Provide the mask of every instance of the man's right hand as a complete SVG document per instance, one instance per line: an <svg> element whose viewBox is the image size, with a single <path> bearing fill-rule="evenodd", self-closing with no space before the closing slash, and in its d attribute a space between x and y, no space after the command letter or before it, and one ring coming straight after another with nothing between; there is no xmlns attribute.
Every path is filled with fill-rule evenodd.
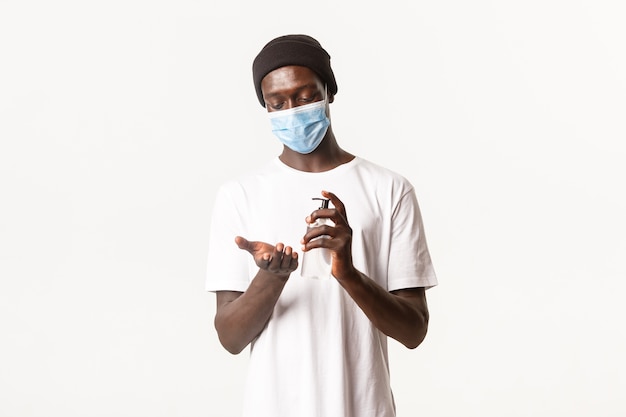
<svg viewBox="0 0 626 417"><path fill-rule="evenodd" d="M248 251L253 257L256 264L259 268L287 279L291 273L297 269L298 263L298 254L292 250L291 246L286 246L282 243L277 243L275 246L264 242L256 241L249 241L243 237L237 236L234 241L240 249Z"/></svg>

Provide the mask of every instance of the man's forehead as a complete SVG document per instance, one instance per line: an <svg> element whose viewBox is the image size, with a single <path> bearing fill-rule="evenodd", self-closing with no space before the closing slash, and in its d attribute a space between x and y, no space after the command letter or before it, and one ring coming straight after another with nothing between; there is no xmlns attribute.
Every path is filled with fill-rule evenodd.
<svg viewBox="0 0 626 417"><path fill-rule="evenodd" d="M301 66L285 66L276 69L267 74L263 79L261 84L263 89L266 89L270 87L279 87L301 88L314 87L316 88L323 84L319 76L314 71L307 67Z"/></svg>

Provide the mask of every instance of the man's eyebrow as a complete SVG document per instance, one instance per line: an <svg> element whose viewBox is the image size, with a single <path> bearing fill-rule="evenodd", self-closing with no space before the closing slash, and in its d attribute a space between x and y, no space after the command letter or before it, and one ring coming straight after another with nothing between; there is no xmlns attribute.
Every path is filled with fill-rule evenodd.
<svg viewBox="0 0 626 417"><path fill-rule="evenodd" d="M283 94L279 92L273 92L275 93L264 94L264 97L267 98L275 97Z"/></svg>

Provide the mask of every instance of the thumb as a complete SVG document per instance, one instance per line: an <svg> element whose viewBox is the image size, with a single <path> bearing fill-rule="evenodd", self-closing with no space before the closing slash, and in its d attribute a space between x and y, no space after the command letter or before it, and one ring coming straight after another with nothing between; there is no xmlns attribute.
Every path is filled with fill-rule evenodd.
<svg viewBox="0 0 626 417"><path fill-rule="evenodd" d="M240 249L250 251L251 247L250 249L251 244L248 240L243 237L239 236L235 237L235 242L238 246Z"/></svg>

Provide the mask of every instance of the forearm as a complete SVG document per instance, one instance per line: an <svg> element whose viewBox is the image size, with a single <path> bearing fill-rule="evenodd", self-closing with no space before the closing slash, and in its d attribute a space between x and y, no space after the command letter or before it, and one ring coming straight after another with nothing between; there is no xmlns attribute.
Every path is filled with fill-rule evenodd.
<svg viewBox="0 0 626 417"><path fill-rule="evenodd" d="M382 332L412 349L418 346L425 338L428 326L429 315L423 288L419 288L407 290L402 290L392 293L388 292L374 281L359 271L355 270L338 280L338 281L375 326Z"/></svg>
<svg viewBox="0 0 626 417"><path fill-rule="evenodd" d="M249 288L243 293L236 297L220 297L218 292L217 312L215 316L215 326L221 343L231 354L238 354L262 331L270 317L274 307L282 291L287 280L286 278L278 278L274 275L264 270L259 270L257 275L250 284Z"/></svg>

